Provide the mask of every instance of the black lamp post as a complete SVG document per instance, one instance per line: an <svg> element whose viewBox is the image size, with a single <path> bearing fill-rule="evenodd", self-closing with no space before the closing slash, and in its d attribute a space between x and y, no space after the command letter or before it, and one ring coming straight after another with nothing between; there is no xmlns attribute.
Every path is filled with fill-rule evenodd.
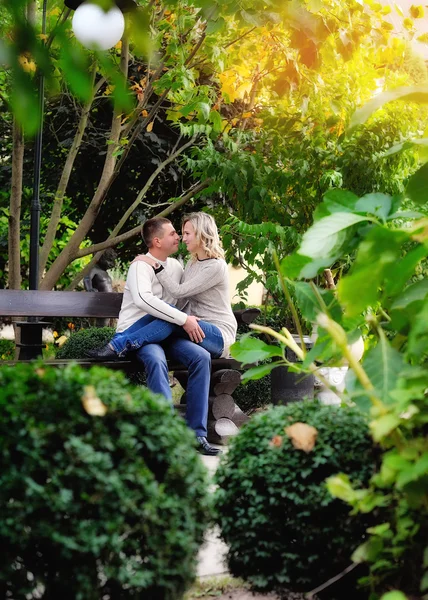
<svg viewBox="0 0 428 600"><path fill-rule="evenodd" d="M44 105L44 74L39 70L39 109L41 117L40 127L35 140L34 167L33 194L30 212L30 254L29 277L29 286L30 290L37 290L39 279L39 251L40 229L40 214L41 210L40 201L40 186L41 164L43 133ZM42 27L42 34L46 35L46 22L47 0L43 0Z"/></svg>

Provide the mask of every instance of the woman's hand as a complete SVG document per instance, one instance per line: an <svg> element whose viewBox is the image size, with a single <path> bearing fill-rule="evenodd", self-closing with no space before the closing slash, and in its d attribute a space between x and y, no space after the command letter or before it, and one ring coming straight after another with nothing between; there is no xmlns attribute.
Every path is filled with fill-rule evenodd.
<svg viewBox="0 0 428 600"><path fill-rule="evenodd" d="M160 264L152 258L145 255L137 255L132 262L132 263L141 261L146 263L150 265L151 267L155 268L159 268Z"/></svg>

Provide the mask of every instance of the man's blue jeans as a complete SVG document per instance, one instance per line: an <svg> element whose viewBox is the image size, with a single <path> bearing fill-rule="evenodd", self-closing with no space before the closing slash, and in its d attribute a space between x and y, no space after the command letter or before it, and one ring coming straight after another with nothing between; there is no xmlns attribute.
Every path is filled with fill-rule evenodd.
<svg viewBox="0 0 428 600"><path fill-rule="evenodd" d="M124 331L114 335L110 343L113 348L118 355L123 357L127 352L137 350L147 344L160 343L171 336L178 337L189 340L188 336L182 327L149 315L145 315ZM218 327L208 322L200 320L199 324L206 337L197 345L208 351L212 357L216 358L220 357L223 351L224 343L222 335Z"/></svg>
<svg viewBox="0 0 428 600"><path fill-rule="evenodd" d="M208 351L187 339L171 337L165 345L165 350L160 344L152 344L144 345L136 351L136 357L144 364L147 376L147 387L155 393L163 394L171 403L172 395L169 384L167 358L175 362L182 364L187 368L189 376L186 392L187 407L186 412L186 420L189 427L194 430L196 435L206 437L207 433L208 401L211 370L211 357Z"/></svg>

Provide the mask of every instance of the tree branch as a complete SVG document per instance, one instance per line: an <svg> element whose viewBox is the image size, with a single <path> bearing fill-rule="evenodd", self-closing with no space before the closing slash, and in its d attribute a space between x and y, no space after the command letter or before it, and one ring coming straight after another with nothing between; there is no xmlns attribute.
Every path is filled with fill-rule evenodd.
<svg viewBox="0 0 428 600"><path fill-rule="evenodd" d="M105 241L87 248L80 249L74 259L80 258L95 253L90 262L74 279L67 288L67 290L73 290L80 281L88 274L107 248L110 248L133 237L141 233L141 225L138 226L119 236L114 237L110 237ZM165 217L182 206L188 201L197 193L208 187L211 183L210 178L204 182L201 182L192 187L187 193L176 201L172 203L165 209L156 215L156 217Z"/></svg>
<svg viewBox="0 0 428 600"><path fill-rule="evenodd" d="M39 278L41 278L45 269L48 258L54 242L61 217L61 213L65 194L71 175L75 160L78 154L83 138L84 133L88 122L90 111L97 88L101 87L100 82L94 87L97 66L94 62L92 74L92 85L93 89L91 97L83 107L77 129L65 163L63 169L58 187L55 196L49 221L48 227L42 248L40 254Z"/></svg>
<svg viewBox="0 0 428 600"><path fill-rule="evenodd" d="M41 282L40 289L48 290L53 288L59 278L67 266L74 260L75 254L97 217L116 164L116 149L119 142L121 123L121 111L119 108L119 104L116 100L113 113L110 137L107 144L107 151L102 174L98 185L94 195L86 211L77 228L67 244L56 259ZM129 42L125 37L122 44L120 63L120 69L125 78L127 76L128 68L129 46Z"/></svg>

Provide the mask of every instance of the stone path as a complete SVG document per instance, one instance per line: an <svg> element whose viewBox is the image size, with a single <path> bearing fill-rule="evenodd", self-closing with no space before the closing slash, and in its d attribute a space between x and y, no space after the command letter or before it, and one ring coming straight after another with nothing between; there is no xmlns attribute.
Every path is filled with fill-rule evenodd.
<svg viewBox="0 0 428 600"><path fill-rule="evenodd" d="M197 573L197 577L211 577L225 574L228 572L225 560L225 555L227 551L227 547L222 541L219 536L219 530L217 526L215 528L206 532L205 537L205 542L200 549L199 553ZM205 456L201 455L202 460L211 475L214 475L220 459L217 457ZM223 452L227 451L227 448L223 446L215 446L222 449Z"/></svg>

